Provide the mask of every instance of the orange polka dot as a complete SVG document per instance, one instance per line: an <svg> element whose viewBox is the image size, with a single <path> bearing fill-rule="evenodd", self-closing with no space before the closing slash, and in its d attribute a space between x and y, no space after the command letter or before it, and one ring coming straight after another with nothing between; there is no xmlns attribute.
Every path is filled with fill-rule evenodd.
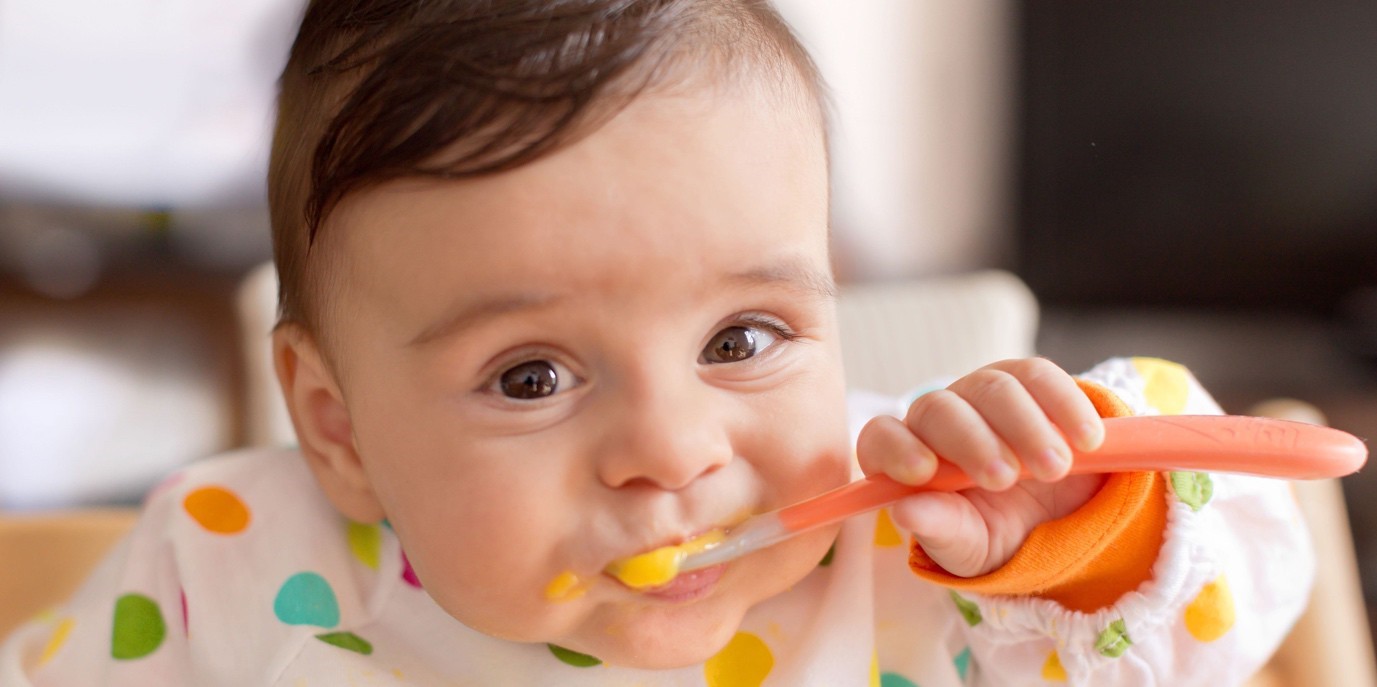
<svg viewBox="0 0 1377 687"><path fill-rule="evenodd" d="M186 511L195 521L208 531L220 534L236 534L246 529L250 520L250 513L248 508L236 494L224 488L216 486L201 487L185 496L183 504Z"/></svg>

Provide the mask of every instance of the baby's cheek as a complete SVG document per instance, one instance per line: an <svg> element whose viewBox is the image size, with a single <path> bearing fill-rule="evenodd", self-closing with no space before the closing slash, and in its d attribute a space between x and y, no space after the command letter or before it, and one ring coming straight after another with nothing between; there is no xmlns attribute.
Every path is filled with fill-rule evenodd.
<svg viewBox="0 0 1377 687"><path fill-rule="evenodd" d="M544 562L549 545L540 535L543 528L531 518L520 513L475 509L468 512L426 516L418 513L415 521L396 525L409 561L423 589L448 613L469 627L507 638L528 641L538 631L548 603L542 594L551 577Z"/></svg>
<svg viewBox="0 0 1377 687"><path fill-rule="evenodd" d="M417 555L413 566L424 589L443 610L468 627L490 635L514 641L542 641L552 633L557 608L543 596L550 579L541 579L528 561L493 555L487 548L468 545L460 539L450 546L436 547L433 541L427 554Z"/></svg>
<svg viewBox="0 0 1377 687"><path fill-rule="evenodd" d="M828 413L810 416L803 416L803 420L777 432L778 441L775 448L772 469L781 479L788 479L809 494L849 481L854 460L854 454L844 416L837 418Z"/></svg>

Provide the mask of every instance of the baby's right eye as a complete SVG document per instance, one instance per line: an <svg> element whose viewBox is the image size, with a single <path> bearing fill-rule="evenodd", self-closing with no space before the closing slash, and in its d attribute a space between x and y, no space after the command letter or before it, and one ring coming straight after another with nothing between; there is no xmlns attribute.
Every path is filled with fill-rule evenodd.
<svg viewBox="0 0 1377 687"><path fill-rule="evenodd" d="M496 389L506 397L518 400L535 400L551 396L559 390L561 383L561 368L548 360L531 360L512 367L501 373L494 383ZM563 370L563 374L568 374L568 370Z"/></svg>

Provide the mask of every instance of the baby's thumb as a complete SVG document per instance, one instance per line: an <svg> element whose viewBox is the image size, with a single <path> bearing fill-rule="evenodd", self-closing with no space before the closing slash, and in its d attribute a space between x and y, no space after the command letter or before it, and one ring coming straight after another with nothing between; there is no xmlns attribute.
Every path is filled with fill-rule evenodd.
<svg viewBox="0 0 1377 687"><path fill-rule="evenodd" d="M911 533L918 544L932 561L951 574L964 577L976 576L987 572L984 568L989 556L990 537L985 521L970 500L958 493L944 492L924 492L901 500L891 507L891 515L897 527Z"/></svg>

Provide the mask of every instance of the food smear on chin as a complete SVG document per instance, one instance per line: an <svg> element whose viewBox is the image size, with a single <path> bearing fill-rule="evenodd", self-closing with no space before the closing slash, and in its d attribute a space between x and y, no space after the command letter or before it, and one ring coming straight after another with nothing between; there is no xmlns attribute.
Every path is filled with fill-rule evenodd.
<svg viewBox="0 0 1377 687"><path fill-rule="evenodd" d="M720 544L725 539L725 530L715 529L680 544L662 547L648 552L614 561L605 568L605 572L615 577L630 588L640 590L663 586L678 576L680 567L685 559L691 554L700 552Z"/></svg>
<svg viewBox="0 0 1377 687"><path fill-rule="evenodd" d="M545 596L547 600L554 602L564 602L579 598L587 591L587 587L574 572L566 570L554 578L545 588Z"/></svg>

